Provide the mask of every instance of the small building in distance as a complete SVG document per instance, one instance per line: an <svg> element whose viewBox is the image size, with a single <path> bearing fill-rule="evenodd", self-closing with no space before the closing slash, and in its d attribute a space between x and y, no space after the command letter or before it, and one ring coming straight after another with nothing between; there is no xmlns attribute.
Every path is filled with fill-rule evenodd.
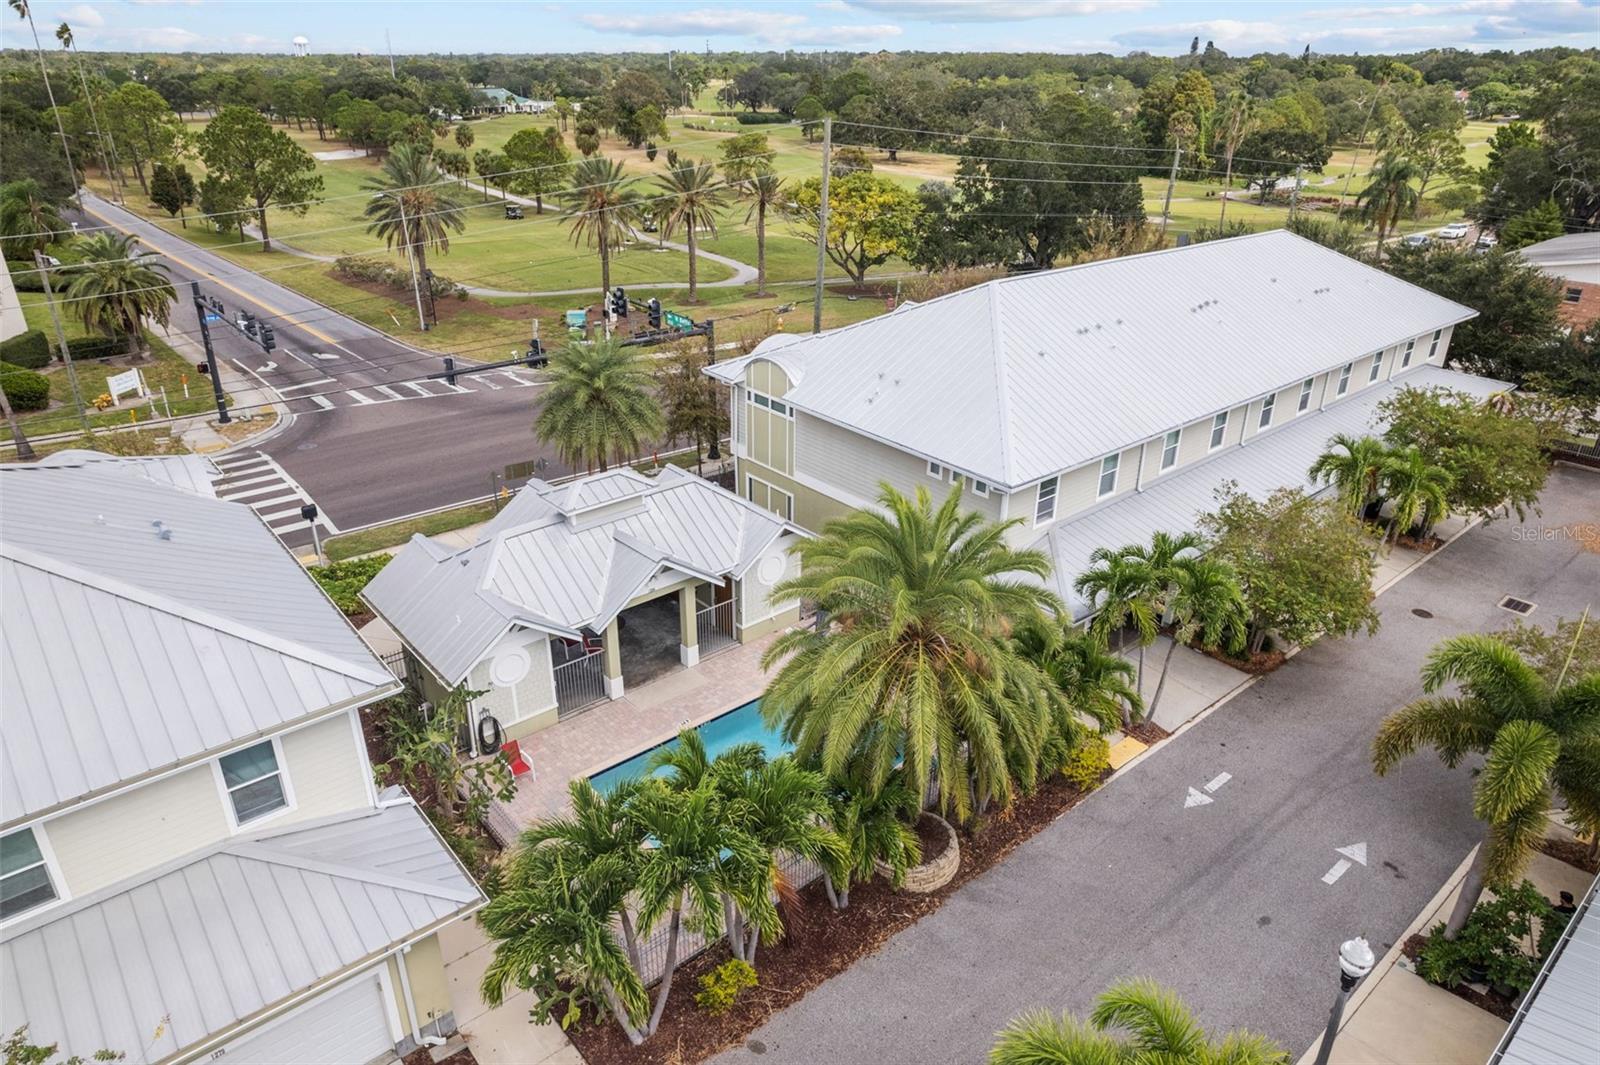
<svg viewBox="0 0 1600 1065"><path fill-rule="evenodd" d="M1564 235L1521 248L1519 255L1561 284L1563 301L1559 309L1564 321L1573 328L1582 329L1600 317L1600 233L1581 232Z"/></svg>

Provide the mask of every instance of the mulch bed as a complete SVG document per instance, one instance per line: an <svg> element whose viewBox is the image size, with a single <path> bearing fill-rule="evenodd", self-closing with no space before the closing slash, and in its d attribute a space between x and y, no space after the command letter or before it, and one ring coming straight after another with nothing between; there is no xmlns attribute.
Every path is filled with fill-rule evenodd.
<svg viewBox="0 0 1600 1065"><path fill-rule="evenodd" d="M940 822L929 816L920 817L914 829L918 837L922 864L929 863L943 854L949 845L949 836Z"/></svg>
<svg viewBox="0 0 1600 1065"><path fill-rule="evenodd" d="M1590 874L1600 874L1600 862L1594 854L1589 845L1570 840L1563 840L1546 838L1539 841L1537 848L1547 855Z"/></svg>
<svg viewBox="0 0 1600 1065"><path fill-rule="evenodd" d="M1151 721L1145 720L1136 723L1122 731L1126 734L1148 745L1152 745L1165 739L1171 735L1168 731Z"/></svg>
<svg viewBox="0 0 1600 1065"><path fill-rule="evenodd" d="M1399 547L1424 553L1430 553L1444 546L1446 542L1435 535L1430 535L1420 541L1413 537L1406 535L1401 535L1396 542Z"/></svg>
<svg viewBox="0 0 1600 1065"><path fill-rule="evenodd" d="M1444 990L1508 1022L1515 1018L1516 1010L1515 1001L1498 994L1491 990L1481 991L1470 985L1459 984ZM1401 950L1415 964L1428 937L1420 933L1408 937Z"/></svg>
<svg viewBox="0 0 1600 1065"><path fill-rule="evenodd" d="M635 1048L608 1014L596 1019L591 1012L567 1034L589 1065L688 1065L742 1042L773 1014L799 1001L807 992L877 950L893 936L939 908L961 886L1005 858L1015 848L1081 801L1086 796L1057 775L1004 811L979 820L975 833L957 828L962 859L955 877L948 886L928 895L898 893L878 878L852 888L846 910L833 911L819 880L799 893L797 906L786 913L784 940L759 948L756 965L761 985L743 993L732 1010L719 1018L706 1014L693 1003L698 978L730 958L724 943L679 966L659 1031Z"/></svg>
<svg viewBox="0 0 1600 1065"><path fill-rule="evenodd" d="M1255 675L1270 673L1282 666L1287 657L1285 652L1278 650L1248 653L1242 656L1232 656L1219 649L1201 650L1206 655L1244 673Z"/></svg>

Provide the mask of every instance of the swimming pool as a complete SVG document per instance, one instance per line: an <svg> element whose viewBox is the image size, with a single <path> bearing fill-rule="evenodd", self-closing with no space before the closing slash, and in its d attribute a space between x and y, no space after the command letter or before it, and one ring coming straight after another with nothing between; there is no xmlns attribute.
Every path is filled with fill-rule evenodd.
<svg viewBox="0 0 1600 1065"><path fill-rule="evenodd" d="M760 713L761 701L757 699L725 713L697 727L709 757L713 758L733 746L743 743L758 743L771 758L787 753L793 748L782 739L779 732L765 726ZM647 760L659 749L678 746L678 740L673 738L591 776L589 781L601 793L608 792L623 780L644 775Z"/></svg>

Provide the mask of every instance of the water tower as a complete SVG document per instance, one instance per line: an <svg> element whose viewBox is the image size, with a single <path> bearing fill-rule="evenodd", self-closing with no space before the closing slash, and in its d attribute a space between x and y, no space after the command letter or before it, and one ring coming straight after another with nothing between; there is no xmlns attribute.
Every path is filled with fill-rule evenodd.
<svg viewBox="0 0 1600 1065"><path fill-rule="evenodd" d="M297 56L304 56L308 55L310 41L304 36L295 36L292 41L293 53Z"/></svg>

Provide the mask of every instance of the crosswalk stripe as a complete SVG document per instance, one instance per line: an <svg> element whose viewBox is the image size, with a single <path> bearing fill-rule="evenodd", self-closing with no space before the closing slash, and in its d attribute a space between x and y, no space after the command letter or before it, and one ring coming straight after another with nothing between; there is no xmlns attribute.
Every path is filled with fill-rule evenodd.
<svg viewBox="0 0 1600 1065"><path fill-rule="evenodd" d="M346 394L359 404L366 405L374 404L376 401L370 397L355 389L349 389Z"/></svg>
<svg viewBox="0 0 1600 1065"><path fill-rule="evenodd" d="M226 490L243 488L253 485L277 481L280 479L274 474L256 475L253 470L244 480L231 480L226 477L214 483L214 487L220 493Z"/></svg>
<svg viewBox="0 0 1600 1065"><path fill-rule="evenodd" d="M313 395L308 397L317 404L320 408L325 410L334 408L335 404L324 396L320 395Z"/></svg>
<svg viewBox="0 0 1600 1065"><path fill-rule="evenodd" d="M286 491L294 492L290 486L283 483L281 479L275 478L275 483L261 487L256 487L241 491L229 491L225 489L218 492L219 497L230 501L241 502L249 501L251 506L275 498L274 493L280 494ZM265 497L265 499L257 499L253 497Z"/></svg>
<svg viewBox="0 0 1600 1065"><path fill-rule="evenodd" d="M403 400L407 398L395 391L392 387L383 385L374 386L377 391L389 397L393 400Z"/></svg>

